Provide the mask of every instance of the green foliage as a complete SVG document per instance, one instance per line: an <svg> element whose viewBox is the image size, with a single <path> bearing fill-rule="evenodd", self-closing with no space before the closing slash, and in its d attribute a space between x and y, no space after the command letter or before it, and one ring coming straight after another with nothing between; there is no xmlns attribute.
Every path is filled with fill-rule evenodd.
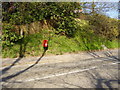
<svg viewBox="0 0 120 90"><path fill-rule="evenodd" d="M13 28L15 27L10 24L4 24L2 28L2 35L3 33L2 38L2 44L3 48L6 46L10 46L14 45L14 43L18 41L18 40L22 38L23 37L18 36L16 33L11 31L11 30L15 29Z"/></svg>
<svg viewBox="0 0 120 90"><path fill-rule="evenodd" d="M66 17L62 18L58 23L57 21L57 27L58 25L56 33L63 33L67 36L69 37L73 37L77 29L75 20L71 17L67 18ZM69 23L68 24L68 22L69 22Z"/></svg>
<svg viewBox="0 0 120 90"><path fill-rule="evenodd" d="M111 19L103 15L97 14L90 16L88 18L89 23L92 27L96 35L99 35L103 38L105 38L112 41L112 40L116 39L116 38L118 35L118 21L114 19Z"/></svg>
<svg viewBox="0 0 120 90"><path fill-rule="evenodd" d="M48 23L51 25L54 25L52 26L56 29L56 33L60 33L63 32L68 36L73 36L75 31L76 31L75 22L73 18L77 16L78 15L74 13L74 10L79 9L82 7L78 4L80 3L74 2L28 2L30 3L26 2L14 2L12 3L5 2L1 3L3 4L3 22L10 23L16 25L21 25L30 23L36 21L44 21L45 24L47 20L52 21Z"/></svg>
<svg viewBox="0 0 120 90"><path fill-rule="evenodd" d="M83 50L96 50L101 49L102 42L103 43L104 43L103 39L101 37L97 36L96 35L94 32L94 31L91 26L90 26L88 21L77 19L75 20L80 24L77 24L77 31L75 35L75 40L80 46Z"/></svg>
<svg viewBox="0 0 120 90"><path fill-rule="evenodd" d="M119 48L120 46L117 45L119 45L118 41L119 42L117 39L116 40L112 40L112 41L107 40L105 43L105 47L106 46L109 48Z"/></svg>
<svg viewBox="0 0 120 90"><path fill-rule="evenodd" d="M59 2L13 2L11 3L5 2L2 3L3 9L2 7L3 13L3 21L5 21L9 23L12 22L10 23L17 24L21 24L30 23L34 21L44 20L51 19L58 20L63 17L65 16L66 18L70 16L76 16L76 13L75 15L74 11L77 7L77 9L81 8L79 4L80 3L72 2L65 2L67 3Z"/></svg>
<svg viewBox="0 0 120 90"><path fill-rule="evenodd" d="M108 40L107 40L103 42L104 41L101 41L105 39L102 39L95 35L91 32L91 34L88 33L84 35L84 39L81 34L85 33L84 31L83 33L77 32L77 35L73 38L68 38L65 36L58 35L54 35L54 32L53 34L52 32L53 36L50 38L48 51L46 53L48 56L49 54L60 55L65 53L69 53L83 51L94 50L98 50L102 49L101 45L104 45L108 47L109 48L117 48L118 46L118 42L119 41L115 40L111 42ZM9 57L14 58L12 57L17 57L19 56L20 48L21 43L23 46L26 45L25 48L26 48L25 51L25 56L40 56L43 52L43 48L42 43L44 39L48 39L49 37L49 35L46 35L46 38L44 35L43 33L39 33L30 35L25 37L23 41L23 42L18 43L13 46L10 47L6 47L6 48L2 50L2 56L5 57ZM27 45L26 43L27 41Z"/></svg>

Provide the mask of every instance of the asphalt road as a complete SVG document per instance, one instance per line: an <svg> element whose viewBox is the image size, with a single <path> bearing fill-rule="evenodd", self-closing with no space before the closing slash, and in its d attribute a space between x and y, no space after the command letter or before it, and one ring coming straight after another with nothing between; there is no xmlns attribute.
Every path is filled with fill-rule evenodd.
<svg viewBox="0 0 120 90"><path fill-rule="evenodd" d="M103 51L91 53L83 52L85 53L71 54L61 55L55 56L39 57L29 58L29 61L27 58L23 59L14 59L12 63L11 62L7 62L7 59L3 61L3 66L1 69L2 73L1 78L1 83L3 88L48 88L118 88L120 83L118 73L119 68L118 66L119 62L118 55L118 50L113 50L111 56L106 56L107 51ZM27 63L23 63L26 61L24 60L28 60ZM17 64L19 61L21 61L21 63Z"/></svg>

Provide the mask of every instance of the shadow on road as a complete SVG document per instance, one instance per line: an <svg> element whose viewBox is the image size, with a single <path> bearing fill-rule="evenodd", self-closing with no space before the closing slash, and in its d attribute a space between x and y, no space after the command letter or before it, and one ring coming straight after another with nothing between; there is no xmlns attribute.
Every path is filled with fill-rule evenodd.
<svg viewBox="0 0 120 90"><path fill-rule="evenodd" d="M103 55L104 53L105 56L113 59L113 61L120 61L120 58L118 58L112 54L113 53L107 50L108 51L104 51ZM98 58L102 58L94 52L90 51L87 52L87 53L97 59Z"/></svg>
<svg viewBox="0 0 120 90"><path fill-rule="evenodd" d="M17 59L9 66L0 71L1 72L3 73L1 74L6 74L4 73L8 71L8 70L12 68L12 66L13 66L23 58L21 57L20 57Z"/></svg>
<svg viewBox="0 0 120 90"><path fill-rule="evenodd" d="M88 51L87 53L93 57L96 58L97 57L101 57L94 52Z"/></svg>
<svg viewBox="0 0 120 90"><path fill-rule="evenodd" d="M87 72L87 74L90 78L91 75L90 81L91 79L92 83L93 85L94 83L96 90L100 89L103 90L109 89L107 90L117 90L118 87L113 87L112 85L113 83L120 84L120 80L118 78L110 79L105 78L101 76L97 70L93 70L92 72Z"/></svg>
<svg viewBox="0 0 120 90"><path fill-rule="evenodd" d="M17 59L9 66L0 71L0 73L4 74L9 70L17 63L23 58L25 54L26 48L27 45L29 40L25 41L24 38L24 37L20 40L19 44L20 42L19 54L19 58Z"/></svg>
<svg viewBox="0 0 120 90"><path fill-rule="evenodd" d="M114 59L120 61L120 59L113 55L112 52L111 52L107 50L104 54L106 56Z"/></svg>
<svg viewBox="0 0 120 90"><path fill-rule="evenodd" d="M23 73L29 69L35 66L41 59L45 54L46 50L45 49L41 57L32 65L25 69L14 74L10 75L6 77L3 77L1 80L0 78L0 82L3 81L4 82L19 75Z"/></svg>

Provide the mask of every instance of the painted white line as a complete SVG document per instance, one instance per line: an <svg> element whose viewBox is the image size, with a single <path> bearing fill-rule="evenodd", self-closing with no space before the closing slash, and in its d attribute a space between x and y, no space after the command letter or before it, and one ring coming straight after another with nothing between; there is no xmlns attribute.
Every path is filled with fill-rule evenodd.
<svg viewBox="0 0 120 90"><path fill-rule="evenodd" d="M22 80L16 80L19 82L26 82L38 80L46 79L54 77L67 75L77 73L86 71L98 68L100 68L96 66L93 67L85 69L78 70L65 73L57 74L47 76L39 78L29 79L24 81ZM100 67L105 66L106 64L106 66L111 65L117 64L120 63L120 62L115 62L117 63L104 64L101 66Z"/></svg>
<svg viewBox="0 0 120 90"><path fill-rule="evenodd" d="M69 72L65 73L57 74L47 76L39 78L32 79L26 80L23 82L27 82L32 81L45 79L54 77L67 75L70 74L81 72L93 69L97 68L95 67L91 67L93 68L79 70ZM22 81L23 80L16 80L18 81Z"/></svg>

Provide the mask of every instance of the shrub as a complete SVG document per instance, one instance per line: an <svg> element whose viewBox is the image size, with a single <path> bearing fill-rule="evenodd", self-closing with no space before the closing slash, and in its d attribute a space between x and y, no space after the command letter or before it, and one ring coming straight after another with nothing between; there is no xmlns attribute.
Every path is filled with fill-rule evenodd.
<svg viewBox="0 0 120 90"><path fill-rule="evenodd" d="M10 31L14 29L14 26L10 24L4 24L2 28L2 44L3 48L6 46L10 46L14 45L14 43L21 39L22 39L22 37L18 35L14 32Z"/></svg>

